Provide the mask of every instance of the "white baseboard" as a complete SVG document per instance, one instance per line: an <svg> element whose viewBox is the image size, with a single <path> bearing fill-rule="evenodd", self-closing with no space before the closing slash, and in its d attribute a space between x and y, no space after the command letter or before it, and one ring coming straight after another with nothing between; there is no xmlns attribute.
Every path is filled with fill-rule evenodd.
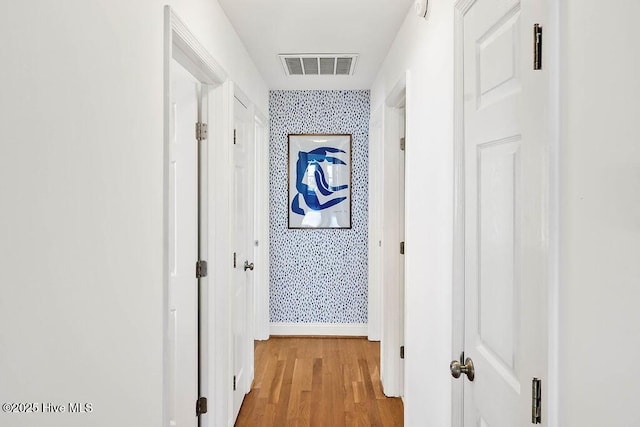
<svg viewBox="0 0 640 427"><path fill-rule="evenodd" d="M368 333L368 328L367 324L345 324L323 323L270 323L270 335L290 335L313 336L361 336L366 337Z"/></svg>

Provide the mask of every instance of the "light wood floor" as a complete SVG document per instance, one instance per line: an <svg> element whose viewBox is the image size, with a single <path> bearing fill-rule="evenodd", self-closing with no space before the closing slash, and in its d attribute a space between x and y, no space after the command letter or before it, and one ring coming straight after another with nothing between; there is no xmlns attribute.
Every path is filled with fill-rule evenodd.
<svg viewBox="0 0 640 427"><path fill-rule="evenodd" d="M267 341L258 341L255 345L255 380L250 392L245 398L235 426L317 426L321 427L358 426L403 426L403 404L400 398L388 398L384 396L379 378L379 342L370 342L365 338L311 338L273 337Z"/></svg>

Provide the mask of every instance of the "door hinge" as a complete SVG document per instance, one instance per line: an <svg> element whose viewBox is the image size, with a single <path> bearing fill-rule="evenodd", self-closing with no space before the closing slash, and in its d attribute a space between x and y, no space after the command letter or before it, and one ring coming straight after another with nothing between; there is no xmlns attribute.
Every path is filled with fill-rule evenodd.
<svg viewBox="0 0 640 427"><path fill-rule="evenodd" d="M405 253L405 242L400 242L400 254L404 255Z"/></svg>
<svg viewBox="0 0 640 427"><path fill-rule="evenodd" d="M534 49L533 70L542 70L542 27L538 24L534 24L533 30L534 42Z"/></svg>
<svg viewBox="0 0 640 427"><path fill-rule="evenodd" d="M208 268L207 263L208 262L204 260L200 260L196 262L196 277L197 279L202 278L207 276Z"/></svg>
<svg viewBox="0 0 640 427"><path fill-rule="evenodd" d="M532 424L541 424L541 380L537 378L533 378L532 383Z"/></svg>
<svg viewBox="0 0 640 427"><path fill-rule="evenodd" d="M400 358L403 359L405 358L405 346L401 346L400 349Z"/></svg>
<svg viewBox="0 0 640 427"><path fill-rule="evenodd" d="M237 255L235 251L233 254L233 268L236 268L237 266Z"/></svg>
<svg viewBox="0 0 640 427"><path fill-rule="evenodd" d="M198 141L202 141L207 139L208 133L208 125L205 123L197 122L196 125L196 140Z"/></svg>
<svg viewBox="0 0 640 427"><path fill-rule="evenodd" d="M234 129L233 134L233 143L235 146L236 142L237 133L236 129Z"/></svg>
<svg viewBox="0 0 640 427"><path fill-rule="evenodd" d="M401 138L400 139L400 149L404 151L405 149L405 138L403 137Z"/></svg>
<svg viewBox="0 0 640 427"><path fill-rule="evenodd" d="M207 398L205 397L200 397L196 402L196 416L199 416L208 412L207 405Z"/></svg>
<svg viewBox="0 0 640 427"><path fill-rule="evenodd" d="M233 379L233 391L236 391L236 377L234 374Z"/></svg>

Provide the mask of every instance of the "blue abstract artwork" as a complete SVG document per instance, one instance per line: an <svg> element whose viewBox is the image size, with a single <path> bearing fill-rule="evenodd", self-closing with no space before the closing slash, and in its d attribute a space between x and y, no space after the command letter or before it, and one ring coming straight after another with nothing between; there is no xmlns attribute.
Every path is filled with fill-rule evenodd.
<svg viewBox="0 0 640 427"><path fill-rule="evenodd" d="M289 228L351 228L351 135L332 135L289 135Z"/></svg>

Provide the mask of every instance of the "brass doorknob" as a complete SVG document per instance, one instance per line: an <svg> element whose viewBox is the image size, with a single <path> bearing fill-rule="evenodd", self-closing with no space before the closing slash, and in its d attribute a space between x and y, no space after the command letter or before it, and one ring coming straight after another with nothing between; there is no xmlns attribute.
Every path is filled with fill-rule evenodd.
<svg viewBox="0 0 640 427"><path fill-rule="evenodd" d="M455 378L459 378L462 374L466 374L468 379L471 381L473 381L475 377L475 372L473 362L471 358L466 358L464 366L459 361L455 360L451 362L450 367L451 375Z"/></svg>
<svg viewBox="0 0 640 427"><path fill-rule="evenodd" d="M244 271L249 270L254 270L254 263L250 263L247 261L245 261L244 266Z"/></svg>

